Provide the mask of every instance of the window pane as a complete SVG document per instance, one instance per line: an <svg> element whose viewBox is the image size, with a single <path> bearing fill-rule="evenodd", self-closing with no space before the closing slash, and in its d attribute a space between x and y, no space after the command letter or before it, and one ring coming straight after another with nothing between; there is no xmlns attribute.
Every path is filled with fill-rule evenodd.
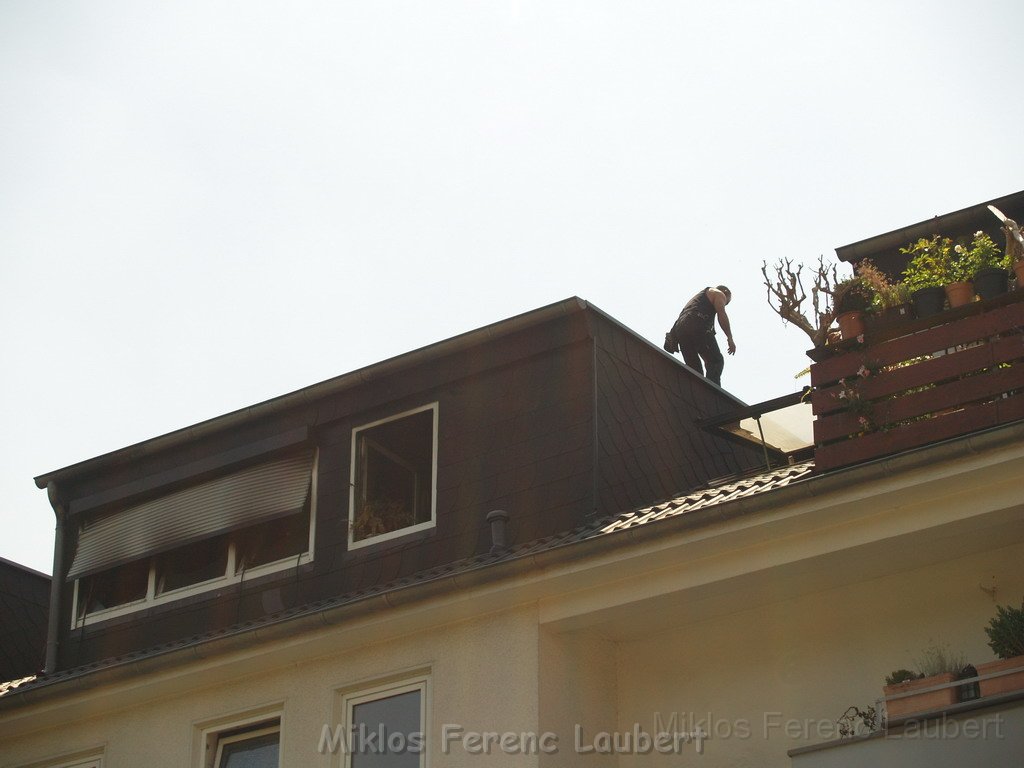
<svg viewBox="0 0 1024 768"><path fill-rule="evenodd" d="M109 569L81 579L79 585L79 609L82 614L89 613L144 599L148 591L149 559L144 559Z"/></svg>
<svg viewBox="0 0 1024 768"><path fill-rule="evenodd" d="M428 410L359 431L356 439L357 467L353 539L358 540L408 527L431 519L432 505L433 437L434 410Z"/></svg>
<svg viewBox="0 0 1024 768"><path fill-rule="evenodd" d="M302 512L245 529L237 534L237 555L236 572L240 573L244 570L304 553L309 549L309 529L310 519L309 504L307 500L307 506Z"/></svg>
<svg viewBox="0 0 1024 768"><path fill-rule="evenodd" d="M351 750L352 754L351 768L418 768L422 749L421 716L421 691L416 690L356 705L353 710Z"/></svg>
<svg viewBox="0 0 1024 768"><path fill-rule="evenodd" d="M223 745L220 763L217 768L278 768L279 733L273 733Z"/></svg>
<svg viewBox="0 0 1024 768"><path fill-rule="evenodd" d="M206 541L201 541L158 555L156 559L157 594L225 576L227 565L227 536L218 536Z"/></svg>

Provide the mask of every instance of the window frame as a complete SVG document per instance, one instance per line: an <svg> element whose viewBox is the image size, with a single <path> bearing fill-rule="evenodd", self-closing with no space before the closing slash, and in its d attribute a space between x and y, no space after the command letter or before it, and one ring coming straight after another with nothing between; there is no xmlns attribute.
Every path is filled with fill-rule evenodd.
<svg viewBox="0 0 1024 768"><path fill-rule="evenodd" d="M157 564L160 554L148 556L148 578L145 598L79 615L80 583L84 577L75 579L72 594L71 630L186 598L294 568L313 561L315 552L315 537L317 510L317 494L319 459L319 449L314 451L311 475L309 514L309 533L306 551L236 573L237 555L237 544L233 534L228 534L228 549L225 575L166 591L157 593Z"/></svg>
<svg viewBox="0 0 1024 768"><path fill-rule="evenodd" d="M354 729L354 709L359 705L415 691L420 692L420 706L419 729L422 739L422 746L419 756L419 768L427 768L429 745L428 745L430 702L430 672L424 672L417 675L395 679L369 686L361 686L341 693L340 702L340 711L346 734L350 740ZM341 767L352 768L352 754L348 748L350 741L346 739L342 752Z"/></svg>
<svg viewBox="0 0 1024 768"><path fill-rule="evenodd" d="M232 744L245 741L274 733L278 736L278 764L280 768L280 738L281 728L279 719L276 723L263 726L258 725L248 730L244 730L228 736L223 736L218 733L214 735L216 742L216 749L213 759L212 768L222 768L223 751L226 744ZM228 731L233 729L224 729Z"/></svg>
<svg viewBox="0 0 1024 768"><path fill-rule="evenodd" d="M189 765L199 768L216 768L222 756L222 744L241 741L274 732L278 733L278 768L282 765L281 757L284 740L284 719L283 703L279 702L195 724L193 728L192 756Z"/></svg>
<svg viewBox="0 0 1024 768"><path fill-rule="evenodd" d="M349 486L349 498L347 522L348 531L347 540L350 551L374 545L436 527L438 447L439 402L435 401L428 404L357 426L352 428ZM371 536L356 540L354 534L358 470L359 466L358 445L359 433L378 426L412 416L426 411L432 411L431 461L430 480L430 517L422 522L384 533Z"/></svg>

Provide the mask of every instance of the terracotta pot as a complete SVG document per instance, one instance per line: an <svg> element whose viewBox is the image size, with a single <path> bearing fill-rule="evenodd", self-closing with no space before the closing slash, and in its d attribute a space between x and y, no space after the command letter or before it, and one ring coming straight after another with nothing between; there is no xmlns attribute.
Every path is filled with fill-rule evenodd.
<svg viewBox="0 0 1024 768"><path fill-rule="evenodd" d="M981 696L992 696L1024 689L1024 671L980 681L981 691ZM1016 668L1024 667L1024 656L1017 656L1006 659L979 664L977 668L979 676Z"/></svg>
<svg viewBox="0 0 1024 768"><path fill-rule="evenodd" d="M952 687L891 700L891 696L908 693L946 683L951 683L957 679L955 673L943 673L939 675L904 682L884 687L887 717L890 721L896 718L945 708L957 703L957 687Z"/></svg>
<svg viewBox="0 0 1024 768"><path fill-rule="evenodd" d="M864 329L863 312L859 310L845 312L837 316L836 320L839 326L843 341L854 338L864 333Z"/></svg>
<svg viewBox="0 0 1024 768"><path fill-rule="evenodd" d="M954 282L945 286L945 292L951 308L963 306L973 301L975 293L972 283L968 282Z"/></svg>

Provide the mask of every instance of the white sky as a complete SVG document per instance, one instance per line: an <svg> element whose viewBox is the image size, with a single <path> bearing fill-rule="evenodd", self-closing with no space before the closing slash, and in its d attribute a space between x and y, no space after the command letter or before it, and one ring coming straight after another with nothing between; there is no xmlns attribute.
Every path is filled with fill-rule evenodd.
<svg viewBox="0 0 1024 768"><path fill-rule="evenodd" d="M0 0L0 398L0 555L49 573L54 515L32 477L271 397L572 295L581 296L656 343L697 288L723 281L735 291L730 311L739 353L727 361L723 384L749 403L797 390L808 340L767 308L758 265L787 255L808 262L836 247L1024 188L1023 107L1020 84L1024 7L1018 0L811 2L506 1L352 2L56 2Z"/></svg>

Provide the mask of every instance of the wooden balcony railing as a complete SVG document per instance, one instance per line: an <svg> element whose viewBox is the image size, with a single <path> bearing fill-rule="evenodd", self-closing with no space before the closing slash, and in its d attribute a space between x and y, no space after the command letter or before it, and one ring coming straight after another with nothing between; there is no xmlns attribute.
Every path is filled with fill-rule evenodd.
<svg viewBox="0 0 1024 768"><path fill-rule="evenodd" d="M918 447L1024 418L1024 289L988 301L980 302L865 336L863 343L853 344L833 357L811 366L816 470L823 471Z"/></svg>

